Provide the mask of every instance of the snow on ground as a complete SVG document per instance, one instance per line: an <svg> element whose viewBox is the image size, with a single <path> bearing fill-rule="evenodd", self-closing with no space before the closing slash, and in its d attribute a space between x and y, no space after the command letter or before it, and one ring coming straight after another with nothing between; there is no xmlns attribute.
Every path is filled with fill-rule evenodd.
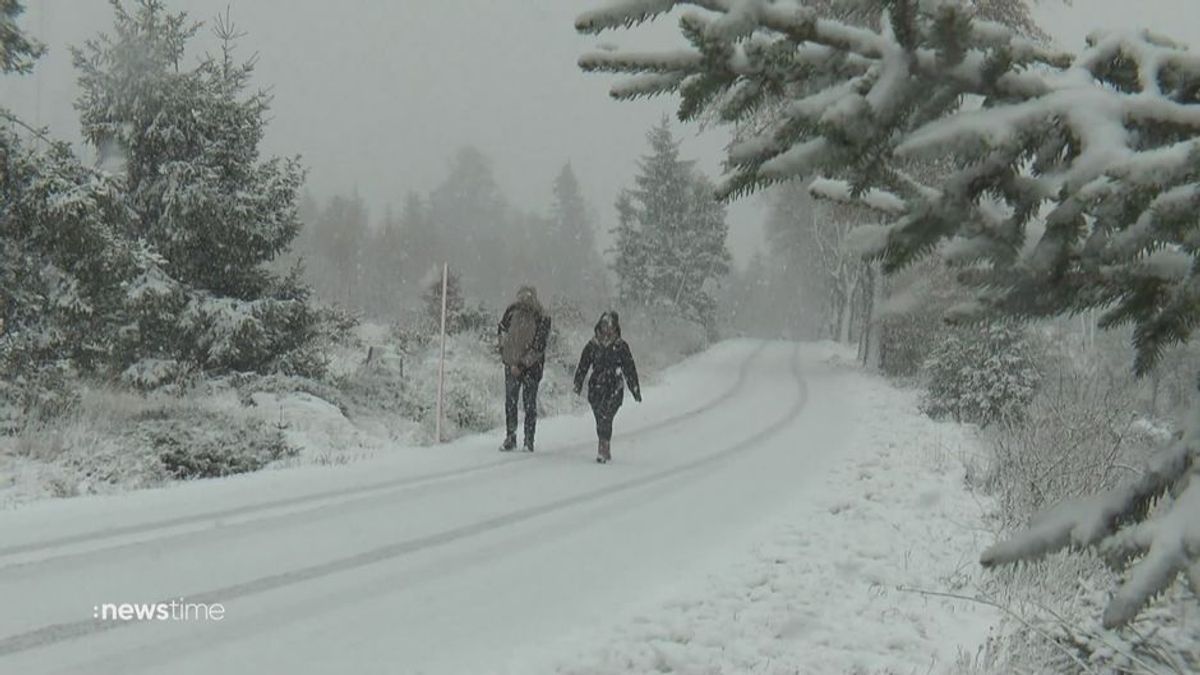
<svg viewBox="0 0 1200 675"><path fill-rule="evenodd" d="M927 420L916 411L916 392L899 391L851 366L854 356L835 346L731 341L670 368L618 417L614 465L595 466L590 415L564 415L539 424L539 453L499 454L496 434L465 437L447 445L386 453L344 466L304 466L111 496L42 501L0 516L0 672L136 673L143 672L568 673L941 672L985 642L993 616L979 607L900 589L970 593L978 552L991 538L978 529L982 508L964 493L961 455L977 449L964 428ZM109 625L91 618L96 602L153 602L183 597L225 604L222 622ZM337 417L317 404L312 420Z"/></svg>
<svg viewBox="0 0 1200 675"><path fill-rule="evenodd" d="M952 671L959 664L976 662L997 615L990 607L928 593L969 594L979 573L978 554L994 537L981 528L985 506L963 486L969 455L982 452L968 428L932 420L917 411L918 392L898 390L879 378L857 373L850 375L867 414L845 456L804 499L800 499L742 559L677 592L675 596L600 633L578 634L511 668L513 673L553 672L579 674L672 672L677 673L921 673ZM826 343L812 349L838 368L854 362L854 353Z"/></svg>

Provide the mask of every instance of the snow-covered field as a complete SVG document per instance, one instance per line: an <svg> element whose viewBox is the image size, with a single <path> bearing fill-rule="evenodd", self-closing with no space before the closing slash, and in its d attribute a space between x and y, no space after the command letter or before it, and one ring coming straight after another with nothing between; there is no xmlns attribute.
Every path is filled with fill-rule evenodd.
<svg viewBox="0 0 1200 675"><path fill-rule="evenodd" d="M991 537L980 529L983 508L964 491L962 456L977 452L973 439L959 426L928 421L916 411L916 397L848 366L852 357L834 346L726 341L664 372L639 406L630 402L618 418L612 466L595 466L590 415L567 415L543 421L538 454L498 455L495 434L462 438L452 444L387 453L343 466L307 466L117 495L42 501L0 516L0 672L353 672L357 673L570 672L942 672L981 649L994 616L980 606L927 593L970 593L978 551ZM125 622L92 618L97 604L181 599L223 605L222 621Z"/></svg>

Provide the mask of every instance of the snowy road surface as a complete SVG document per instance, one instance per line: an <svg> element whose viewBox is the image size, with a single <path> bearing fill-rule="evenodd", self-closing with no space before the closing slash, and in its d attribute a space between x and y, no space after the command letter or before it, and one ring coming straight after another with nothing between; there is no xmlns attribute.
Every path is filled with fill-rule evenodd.
<svg viewBox="0 0 1200 675"><path fill-rule="evenodd" d="M41 503L0 515L0 673L161 673L451 673L518 672L556 641L599 633L637 612L659 606L716 570L726 569L823 488L872 414L852 371L831 366L820 349L785 343L727 342L669 371L640 406L629 401L618 418L613 465L595 466L590 417L544 419L535 455L496 453L497 437L476 437L438 448L400 450L386 458L336 468L306 467L116 496ZM221 603L225 614L221 621L124 621L93 618L94 608L105 603L145 603L181 599L191 603Z"/></svg>

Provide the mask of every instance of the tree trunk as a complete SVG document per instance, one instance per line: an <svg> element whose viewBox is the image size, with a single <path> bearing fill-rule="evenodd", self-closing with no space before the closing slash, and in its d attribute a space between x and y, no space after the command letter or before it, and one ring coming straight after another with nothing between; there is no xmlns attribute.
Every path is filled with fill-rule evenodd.
<svg viewBox="0 0 1200 675"><path fill-rule="evenodd" d="M879 370L882 358L882 326L878 315L883 299L883 277L880 263L874 263L867 269L865 301L866 305L863 314L863 325L860 335L859 356L863 365L872 370Z"/></svg>
<svg viewBox="0 0 1200 675"><path fill-rule="evenodd" d="M844 344L850 343L853 338L854 302L858 289L858 281L857 276L849 272L844 272L842 277L839 304L837 341Z"/></svg>

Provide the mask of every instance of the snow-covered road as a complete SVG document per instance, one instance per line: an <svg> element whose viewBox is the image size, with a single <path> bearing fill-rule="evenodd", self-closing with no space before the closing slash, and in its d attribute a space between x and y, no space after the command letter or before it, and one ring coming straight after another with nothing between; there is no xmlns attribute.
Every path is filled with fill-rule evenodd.
<svg viewBox="0 0 1200 675"><path fill-rule="evenodd" d="M399 450L388 458L335 468L317 467L272 472L112 497L47 502L0 515L0 672L175 673L245 672L471 673L504 671L559 639L606 629L631 613L658 605L689 584L738 560L837 467L868 413L845 371L827 365L822 351L789 343L727 342L669 371L640 407L630 401L618 416L613 465L595 465L590 418L568 417L543 421L537 454L496 454L497 437L477 437L439 448ZM92 618L97 605L178 600L223 605L222 621L117 621Z"/></svg>

